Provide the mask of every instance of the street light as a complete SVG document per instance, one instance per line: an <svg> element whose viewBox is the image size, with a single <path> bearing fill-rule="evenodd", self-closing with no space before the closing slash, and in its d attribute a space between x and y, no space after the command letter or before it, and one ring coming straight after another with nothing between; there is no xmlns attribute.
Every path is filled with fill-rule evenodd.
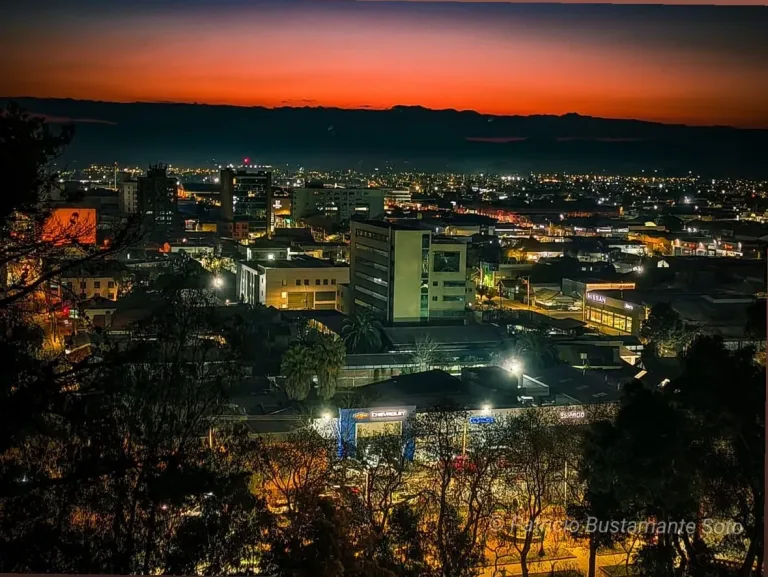
<svg viewBox="0 0 768 577"><path fill-rule="evenodd" d="M213 286L216 288L221 288L223 285L223 280L222 278L217 276L213 280Z"/></svg>
<svg viewBox="0 0 768 577"><path fill-rule="evenodd" d="M516 375L520 375L523 371L523 367L522 363L519 359L515 358L509 358L503 362L502 367L508 371Z"/></svg>
<svg viewBox="0 0 768 577"><path fill-rule="evenodd" d="M492 409L492 406L489 404L485 404L482 406L482 410L485 415L489 414Z"/></svg>

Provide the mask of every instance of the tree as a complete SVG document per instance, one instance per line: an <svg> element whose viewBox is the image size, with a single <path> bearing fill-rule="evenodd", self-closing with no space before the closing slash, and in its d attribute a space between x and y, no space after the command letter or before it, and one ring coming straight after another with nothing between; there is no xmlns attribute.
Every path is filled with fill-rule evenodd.
<svg viewBox="0 0 768 577"><path fill-rule="evenodd" d="M589 520L593 519L603 523L622 518L621 506L614 493L612 483L613 479L607 474L606 459L610 458L605 451L609 451L613 441L614 429L609 421L599 420L591 423L581 436L579 451L578 475L579 487L570 493L578 495L578 500L567 507L568 517L576 528L571 533L573 538L587 542L589 556L587 577L595 577L596 569L596 559L599 548L608 546L626 537L609 531L601 531L587 530Z"/></svg>
<svg viewBox="0 0 768 577"><path fill-rule="evenodd" d="M334 335L317 333L312 344L309 354L314 363L315 372L317 376L318 394L321 399L328 400L334 396L336 392L338 378L346 363L346 353L344 342Z"/></svg>
<svg viewBox="0 0 768 577"><path fill-rule="evenodd" d="M302 498L299 508L286 514L286 524L274 524L267 538L268 547L264 557L264 567L268 574L296 577L336 577L340 575L352 577L395 577L394 573L380 567L363 553L367 547L369 535L368 528L353 501L342 498L320 497L318 498Z"/></svg>
<svg viewBox="0 0 768 577"><path fill-rule="evenodd" d="M4 195L0 205L0 270L4 271L5 282L0 285L0 312L12 305L26 300L26 305L35 305L28 298L49 282L68 270L119 252L139 240L141 236L138 218L130 219L106 231L99 230L99 235L107 237L93 244L84 240L97 237L96 222L77 218L73 215L66 221L52 219L53 215L50 199L57 184L58 176L51 165L71 142L73 131L71 126L65 126L58 134L54 134L42 118L31 116L11 102L0 113L0 168L9 178L5 188L11 193Z"/></svg>
<svg viewBox="0 0 768 577"><path fill-rule="evenodd" d="M500 426L498 443L503 447L500 452L503 459L500 475L506 489L504 494L506 508L512 514L511 541L519 556L523 576L527 577L529 573L529 556L536 537L540 536L541 522L548 512L555 514L553 506L563 502L564 477L569 445L567 433L554 419L551 413L543 409L531 408L518 415L503 420Z"/></svg>
<svg viewBox="0 0 768 577"><path fill-rule="evenodd" d="M297 511L301 499L315 500L324 492L330 482L332 474L331 468L335 449L334 440L325 437L309 426L302 426L283 439L275 439L267 437L258 439L251 450L253 475L250 489L257 496L265 500L268 506L273 510L285 509L291 511Z"/></svg>
<svg viewBox="0 0 768 577"><path fill-rule="evenodd" d="M263 532L269 528L274 521L266 510L264 500L258 498L249 491L248 474L243 461L248 452L243 442L233 442L228 449L236 457L232 460L221 463L226 470L223 480L217 483L215 489L189 505L177 528L172 532L165 561L165 573L187 575L195 574L210 575L245 574L261 560L260 548L263 542Z"/></svg>
<svg viewBox="0 0 768 577"><path fill-rule="evenodd" d="M765 340L766 336L766 323L767 319L766 312L766 299L757 299L748 307L747 314L747 320L745 328L745 332L748 337L757 340Z"/></svg>
<svg viewBox="0 0 768 577"><path fill-rule="evenodd" d="M347 347L348 352L353 353L377 353L381 351L382 347L382 327L380 322L369 311L357 309L352 315L345 318L342 328L342 336Z"/></svg>
<svg viewBox="0 0 768 577"><path fill-rule="evenodd" d="M306 399L310 393L312 381L315 374L315 367L314 360L305 348L298 344L293 344L286 352L283 357L281 365L281 372L284 379L284 384L286 393L290 399L301 401Z"/></svg>
<svg viewBox="0 0 768 577"><path fill-rule="evenodd" d="M543 369L551 367L557 362L558 356L556 351L547 337L539 332L526 332L519 337L515 343L514 349L515 355L522 361L525 368L532 369Z"/></svg>
<svg viewBox="0 0 768 577"><path fill-rule="evenodd" d="M197 295L180 291L163 295L168 305L133 329L128 338L118 343L106 342L99 353L104 359L90 357L88 370L77 370L65 402L46 418L47 427L15 440L12 449L0 455L5 471L12 469L2 493L0 524L0 566L13 571L55 570L62 572L150 572L166 566L174 529L178 527L191 507L199 506L208 493L223 490L230 478L243 472L230 451L241 441L243 432L222 425L218 420L226 404L227 391L237 376L237 364L228 361L226 346L209 336L216 331L211 309ZM223 501L222 508L234 507L234 492L213 493Z"/></svg>
<svg viewBox="0 0 768 577"><path fill-rule="evenodd" d="M653 306L648 317L641 326L640 335L649 351L657 356L674 356L682 352L691 341L695 335L694 327L688 326L683 322L679 315L668 302L660 302Z"/></svg>
<svg viewBox="0 0 768 577"><path fill-rule="evenodd" d="M584 453L592 474L593 490L614 495L616 502L622 504L622 515L636 519L663 522L690 520L696 522L696 532L664 533L651 539L646 534L636 560L644 572L662 575L713 574L721 570L717 557L724 554L740 561L740 574L746 576L762 565L763 505L765 371L755 363L751 349L727 350L720 338L698 337L683 355L684 373L660 390L648 390L637 384L625 388L615 422L603 425L601 434L593 436L594 448ZM708 519L726 520L744 527L744 534L705 535L702 524Z"/></svg>
<svg viewBox="0 0 768 577"><path fill-rule="evenodd" d="M734 351L727 349L720 337L698 337L684 354L684 373L664 389L669 402L683 412L693 447L700 447L701 453L692 452L701 489L700 506L710 518L727 519L744 527L744 536L733 535L712 545L714 551L708 551L698 544L692 553L693 561L701 565L726 547L730 555L738 555L742 560L740 575L749 575L754 565L762 568L763 506L764 502L765 392L765 368L755 362L752 349L745 348Z"/></svg>
<svg viewBox="0 0 768 577"><path fill-rule="evenodd" d="M415 341L415 349L411 355L411 370L415 372L424 372L447 363L447 359L444 353L440 349L439 345L432 340L428 335Z"/></svg>
<svg viewBox="0 0 768 577"><path fill-rule="evenodd" d="M316 382L318 387L318 394L323 400L327 400L335 395L338 377L346 363L346 353L343 341L334 335L321 333L311 328L305 336L302 341L296 343L289 348L283 358L281 369L285 382L286 392L291 399L301 401L307 398L312 388L312 382Z"/></svg>
<svg viewBox="0 0 768 577"><path fill-rule="evenodd" d="M413 502L412 509L420 520L423 547L427 558L432 559L439 575L446 577L468 577L474 574L484 558L496 502L493 489L497 476L498 452L495 448L499 445L494 426L469 432L468 427L468 412L440 409L419 416L413 423L414 434L425 447L427 463L421 474L419 499Z"/></svg>

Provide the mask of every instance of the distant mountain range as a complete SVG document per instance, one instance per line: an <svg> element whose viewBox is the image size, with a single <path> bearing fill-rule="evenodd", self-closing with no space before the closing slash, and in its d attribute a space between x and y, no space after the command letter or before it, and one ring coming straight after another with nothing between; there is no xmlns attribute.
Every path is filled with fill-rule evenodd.
<svg viewBox="0 0 768 577"><path fill-rule="evenodd" d="M369 168L390 166L401 169L485 171L599 171L622 173L658 170L658 174L698 174L715 177L768 177L768 162L763 151L768 150L768 130L748 130L723 127L692 127L631 120L616 120L569 114L561 116L490 116L470 111L432 110L419 107L397 107L387 110L316 108L266 108L167 103L118 103L54 99L14 98L19 105L54 122L75 121L77 135L65 159L72 166L96 162L138 164L160 161L178 164L217 164L240 163L247 157L253 164L299 164L321 168Z"/></svg>

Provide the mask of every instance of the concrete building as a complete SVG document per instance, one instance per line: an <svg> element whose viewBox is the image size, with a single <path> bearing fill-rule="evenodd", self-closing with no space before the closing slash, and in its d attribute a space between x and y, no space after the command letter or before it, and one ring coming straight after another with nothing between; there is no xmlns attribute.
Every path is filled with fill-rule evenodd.
<svg viewBox="0 0 768 577"><path fill-rule="evenodd" d="M635 290L597 290L591 291L587 289L584 295L584 307L583 314L584 322L597 328L603 333L619 335L624 334L638 336L643 322L647 319L650 309L646 304L644 300Z"/></svg>
<svg viewBox="0 0 768 577"><path fill-rule="evenodd" d="M448 320L464 319L468 286L466 271L467 244L452 238L436 236L429 230L381 221L351 221L350 289L351 309L362 307L375 313L388 323L406 323Z"/></svg>
<svg viewBox="0 0 768 577"><path fill-rule="evenodd" d="M298 220L315 215L321 215L332 218L338 221L348 221L354 216L369 219L380 218L384 213L385 198L387 191L383 189L321 188L298 188L293 190L291 202L291 215L294 220Z"/></svg>
<svg viewBox="0 0 768 577"><path fill-rule="evenodd" d="M116 265L112 267L110 263L102 267L82 267L69 270L62 274L58 286L58 296L63 300L70 300L77 299L81 300L92 299L99 297L113 301L118 299L124 276L124 270Z"/></svg>
<svg viewBox="0 0 768 577"><path fill-rule="evenodd" d="M336 310L337 286L349 281L349 266L335 266L332 262L298 255L290 260L254 261L238 264L236 283L240 298L248 304L259 304L285 310Z"/></svg>
<svg viewBox="0 0 768 577"><path fill-rule="evenodd" d="M272 173L268 171L258 170L259 171L223 169L220 174L220 187L221 214L224 221L231 221L235 216L247 217L251 222L252 231L263 232L269 235L274 228L274 220L271 207L272 201Z"/></svg>
<svg viewBox="0 0 768 577"><path fill-rule="evenodd" d="M145 216L147 228L157 236L170 235L180 231L180 221L178 211L177 180L167 175L167 166L159 164L150 166L147 175L139 178L137 184L137 205L138 211Z"/></svg>
<svg viewBox="0 0 768 577"><path fill-rule="evenodd" d="M385 195L385 200L388 205L399 206L403 206L411 203L412 199L412 194L410 190L388 190Z"/></svg>
<svg viewBox="0 0 768 577"><path fill-rule="evenodd" d="M120 185L118 205L120 212L128 214L135 214L138 209L138 183L136 180L128 179L124 179Z"/></svg>

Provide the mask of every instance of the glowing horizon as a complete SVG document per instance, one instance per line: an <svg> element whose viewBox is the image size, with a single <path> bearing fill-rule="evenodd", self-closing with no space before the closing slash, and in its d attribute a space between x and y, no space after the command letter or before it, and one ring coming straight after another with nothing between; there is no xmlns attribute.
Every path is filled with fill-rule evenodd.
<svg viewBox="0 0 768 577"><path fill-rule="evenodd" d="M0 61L11 73L0 79L0 95L123 102L171 102L276 108L284 106L383 110L398 106L467 110L490 115L561 115L569 113L606 118L626 118L669 123L768 128L768 41L761 32L768 28L768 12L758 8L520 4L364 0L360 2L247 2L236 0L151 3L145 1L105 6L90 0L79 0L70 6L51 5L42 18L20 7L13 8L0 42Z"/></svg>

